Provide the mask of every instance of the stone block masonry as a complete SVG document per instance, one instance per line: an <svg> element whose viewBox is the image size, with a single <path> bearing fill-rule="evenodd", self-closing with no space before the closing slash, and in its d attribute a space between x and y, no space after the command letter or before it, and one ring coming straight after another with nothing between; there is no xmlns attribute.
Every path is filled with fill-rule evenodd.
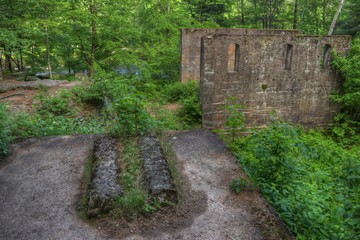
<svg viewBox="0 0 360 240"><path fill-rule="evenodd" d="M341 89L342 81L341 76L330 67L331 51L335 50L342 55L346 55L350 47L351 37L347 36L307 36L295 31L268 30L239 30L238 33L232 29L229 33L204 35L201 39L201 47L199 63L200 69L201 100L203 112L203 127L210 129L220 128L224 126L227 116L224 106L230 97L235 97L238 103L247 107L244 111L249 125L265 125L268 121L271 112L275 110L278 117L290 122L307 126L326 126L332 119L339 107L328 99L332 91ZM195 31L196 38L199 33Z"/></svg>
<svg viewBox="0 0 360 240"><path fill-rule="evenodd" d="M190 80L200 80L200 69L201 47L201 37L212 34L247 35L264 35L273 34L280 35L297 34L302 33L298 30L276 30L248 29L182 29L181 32L181 81L186 82Z"/></svg>

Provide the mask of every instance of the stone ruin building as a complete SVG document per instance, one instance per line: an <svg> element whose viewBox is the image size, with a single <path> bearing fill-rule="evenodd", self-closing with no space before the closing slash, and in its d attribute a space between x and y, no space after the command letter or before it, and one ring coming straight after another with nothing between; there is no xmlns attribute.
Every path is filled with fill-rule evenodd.
<svg viewBox="0 0 360 240"><path fill-rule="evenodd" d="M271 111L276 111L276 115L280 118L293 123L308 126L324 126L330 122L339 107L330 101L329 97L332 92L341 88L342 82L341 76L330 67L331 53L334 50L344 56L348 52L351 41L351 36L307 36L296 30L267 30L245 29L182 29L181 34L181 81L185 82L191 79L200 81L201 101L203 113L203 127L211 129L223 127L227 117L224 107L229 97L235 97L240 105L246 106L245 113L249 124L259 126L267 124Z"/></svg>

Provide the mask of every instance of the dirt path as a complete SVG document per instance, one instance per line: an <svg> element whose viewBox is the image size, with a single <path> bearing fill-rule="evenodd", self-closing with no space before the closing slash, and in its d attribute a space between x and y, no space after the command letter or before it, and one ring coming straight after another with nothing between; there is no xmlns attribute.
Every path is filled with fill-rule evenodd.
<svg viewBox="0 0 360 240"><path fill-rule="evenodd" d="M230 190L229 185L230 181L236 177L245 176L245 174L235 162L233 155L227 150L222 140L216 135L208 131L200 130L192 130L192 131L172 133L168 136L179 163L182 174L190 184L188 192L201 193L205 195L205 198L198 198L189 206L189 211L193 211L192 218L187 219L192 223L183 229L180 225L168 231L159 221L153 232L158 232L148 236L146 232L138 235L125 238L130 240L148 239L171 240L169 239L208 240L225 240L229 239L244 240L277 239L293 239L286 229L273 213L259 193L255 191L243 192L239 194L235 194ZM202 209L200 213L196 213L196 209Z"/></svg>
<svg viewBox="0 0 360 240"><path fill-rule="evenodd" d="M274 239L290 239L285 230L268 208L265 202L258 193L254 191L237 194L232 193L229 188L229 182L234 178L242 175L232 156L226 149L224 144L215 134L201 130L173 133L168 134L168 138L177 157L180 171L184 179L185 198L176 211L169 213L156 213L131 223L122 224L118 222L114 222L112 227L100 224L96 226L101 230L89 226L79 218L76 208L80 195L85 162L93 148L94 136L78 136L50 137L39 139L32 139L13 145L14 155L0 164L0 239L12 240L33 239L41 240L50 239L109 239L108 235L115 239L139 240L144 239L187 239L191 240L202 239L211 240L234 239L243 240Z"/></svg>
<svg viewBox="0 0 360 240"><path fill-rule="evenodd" d="M85 162L89 155L94 140L94 136L66 136L62 137L50 137L39 139L31 139L13 146L15 154L3 164L0 170L0 240L18 240L73 239L102 239L100 233L83 222L78 216L76 206L79 199L81 184Z"/></svg>

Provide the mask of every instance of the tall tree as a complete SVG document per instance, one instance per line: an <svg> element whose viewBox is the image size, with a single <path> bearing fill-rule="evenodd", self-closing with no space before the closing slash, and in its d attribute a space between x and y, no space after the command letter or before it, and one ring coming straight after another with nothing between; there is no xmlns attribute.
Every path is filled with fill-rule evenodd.
<svg viewBox="0 0 360 240"><path fill-rule="evenodd" d="M345 4L343 10L343 11L336 26L335 31L336 34L347 34L355 36L360 32L360 19L358 16L360 12L360 1L356 0L347 0Z"/></svg>
<svg viewBox="0 0 360 240"><path fill-rule="evenodd" d="M0 48L0 81L3 81L2 66L2 51Z"/></svg>
<svg viewBox="0 0 360 240"><path fill-rule="evenodd" d="M339 15L344 4L345 0L340 0L340 3L336 13L334 16L334 18L329 29L328 35L332 35L333 31Z"/></svg>
<svg viewBox="0 0 360 240"><path fill-rule="evenodd" d="M294 7L293 22L293 29L297 29L297 25L298 11L298 0L294 0Z"/></svg>

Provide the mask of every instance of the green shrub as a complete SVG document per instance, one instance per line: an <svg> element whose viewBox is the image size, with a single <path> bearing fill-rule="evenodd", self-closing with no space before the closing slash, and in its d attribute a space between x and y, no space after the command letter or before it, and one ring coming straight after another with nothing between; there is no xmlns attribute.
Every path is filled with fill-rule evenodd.
<svg viewBox="0 0 360 240"><path fill-rule="evenodd" d="M185 127L183 123L179 116L174 111L166 109L167 108L163 105L158 103L151 102L147 105L156 120L156 127L155 125L156 130L183 130L187 128Z"/></svg>
<svg viewBox="0 0 360 240"><path fill-rule="evenodd" d="M196 125L201 124L202 116L202 112L198 95L194 95L196 96L191 96L183 100L182 101L182 105L183 105L178 112L179 117L183 120L186 125Z"/></svg>
<svg viewBox="0 0 360 240"><path fill-rule="evenodd" d="M90 134L100 133L104 132L104 128L102 122L97 118L93 116L81 117L58 116L51 113L36 113L32 115L25 113L18 113L10 115L11 121L15 124L12 124L11 131L11 139L25 139L31 137L51 136L56 135Z"/></svg>
<svg viewBox="0 0 360 240"><path fill-rule="evenodd" d="M10 122L8 116L7 108L4 104L0 104L0 160L4 157L8 155L10 151L9 152L10 134L10 130L9 126Z"/></svg>
<svg viewBox="0 0 360 240"><path fill-rule="evenodd" d="M142 135L149 131L155 124L153 119L150 115L145 109L145 104L140 95L128 95L127 97L115 99L109 106L108 109L105 109L105 113L107 117L107 128L109 133L113 135L124 136L131 136Z"/></svg>
<svg viewBox="0 0 360 240"><path fill-rule="evenodd" d="M72 90L73 94L79 99L79 101L84 103L96 105L102 105L107 91L106 85L100 81L98 81L90 85L86 86L77 87Z"/></svg>
<svg viewBox="0 0 360 240"><path fill-rule="evenodd" d="M221 137L228 138L227 133L231 138L231 142L235 142L235 137L242 133L246 130L245 115L243 111L246 107L239 105L241 104L237 104L237 99L233 97L227 100L227 104L224 108L227 112L227 118L225 124L225 129L223 130L218 130L218 132L223 136Z"/></svg>
<svg viewBox="0 0 360 240"><path fill-rule="evenodd" d="M186 83L177 82L170 84L165 87L163 92L165 100L168 102L179 102L182 106L177 113L184 125L189 126L197 125L201 123L202 113L200 104L199 91L199 83L195 81L190 81Z"/></svg>
<svg viewBox="0 0 360 240"><path fill-rule="evenodd" d="M332 64L335 68L341 72L345 79L342 91L332 95L332 100L341 104L342 108L340 113L336 115L335 120L331 127L332 132L338 141L346 145L354 146L360 143L359 139L357 136L360 132L360 61L360 39L358 38L353 41L351 49L347 57L344 58L339 55L335 55L335 60Z"/></svg>
<svg viewBox="0 0 360 240"><path fill-rule="evenodd" d="M233 191L237 193L241 193L240 192L252 189L254 189L254 188L249 180L244 178L236 178L231 181L230 186Z"/></svg>
<svg viewBox="0 0 360 240"><path fill-rule="evenodd" d="M360 167L359 150L345 150L333 141L316 132L303 133L303 130L275 120L269 127L256 131L250 136L236 139L231 146L240 162L244 167L251 178L261 190L267 199L275 208L283 220L296 235L298 239L355 239L360 235Z"/></svg>
<svg viewBox="0 0 360 240"><path fill-rule="evenodd" d="M170 84L166 85L164 88L163 93L165 101L170 102L180 102L185 100L186 99L192 98L199 95L199 83L196 81L188 81L187 83L177 82Z"/></svg>

